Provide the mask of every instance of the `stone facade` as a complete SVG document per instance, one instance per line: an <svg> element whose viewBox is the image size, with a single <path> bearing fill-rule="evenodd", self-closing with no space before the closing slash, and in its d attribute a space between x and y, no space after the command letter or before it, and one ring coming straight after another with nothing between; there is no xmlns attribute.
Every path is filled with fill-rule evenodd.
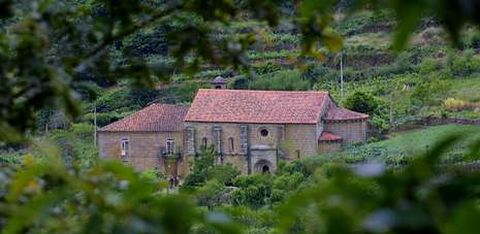
<svg viewBox="0 0 480 234"><path fill-rule="evenodd" d="M325 126L325 130L339 136L343 138L343 144L348 144L361 143L366 141L367 137L366 133L367 131L367 120L346 120L344 121L326 121Z"/></svg>
<svg viewBox="0 0 480 234"><path fill-rule="evenodd" d="M214 145L217 152L223 156L222 160L216 161L220 163L232 163L245 174L252 172L255 166L259 161L264 160L271 162L273 167L276 168L277 159L292 160L302 157L315 155L317 154L316 129L316 125L286 125L264 124L245 124L223 123L196 123L186 122L185 125L187 132L195 132L187 137L187 143L186 148L189 149L187 154L192 155L199 153L203 145ZM258 155L265 155L263 158ZM262 131L266 134L262 136Z"/></svg>
<svg viewBox="0 0 480 234"><path fill-rule="evenodd" d="M158 170L165 174L174 175L184 175L188 173L188 164L187 160L182 153L183 149L183 132L99 132L98 135L99 154L102 159L117 159L122 161L127 164L131 165L138 170L149 170L153 169ZM174 153L171 157L167 157L165 154L167 139L172 139L174 143ZM123 140L128 140L128 148L124 156L121 155L122 147L121 145ZM169 163L168 160L178 161L181 163Z"/></svg>
<svg viewBox="0 0 480 234"><path fill-rule="evenodd" d="M325 154L335 152L341 150L342 146L342 143L339 141L334 141L332 142L320 142L318 146L318 152L321 154Z"/></svg>
<svg viewBox="0 0 480 234"><path fill-rule="evenodd" d="M282 160L290 161L320 154L333 152L341 149L344 145L366 141L367 124L368 116L338 107L326 92L229 91L207 91L203 90L200 98L196 97L191 107L156 104L142 110L131 116L103 128L99 131L98 142L101 158L122 160L140 170L156 169L169 176L184 177L204 145L212 145L217 155L215 163L220 164L232 164L244 174L274 172L277 168L278 162ZM124 147L127 140L129 147ZM172 151L172 141L175 147Z"/></svg>
<svg viewBox="0 0 480 234"><path fill-rule="evenodd" d="M100 157L107 159L115 159L122 160L140 170L157 169L168 175L178 175L182 177L188 174L189 168L194 156L200 152L202 146L206 139L207 145L213 145L219 155L218 164L233 164L244 174L263 171L260 165L267 165L270 172L275 170L279 160L294 160L323 153L328 153L340 150L342 145L366 141L366 121L327 123L322 124L326 130L342 137L346 141L326 142L317 142L317 125L277 125L255 124L209 123L185 123L185 132L98 132L98 143L100 147ZM180 153L176 167L176 172L171 172L173 165L169 165L161 151L165 151L167 139L173 139L175 143L175 152ZM120 156L122 139L128 139L129 147L126 157ZM261 130L268 130L268 136L262 136Z"/></svg>

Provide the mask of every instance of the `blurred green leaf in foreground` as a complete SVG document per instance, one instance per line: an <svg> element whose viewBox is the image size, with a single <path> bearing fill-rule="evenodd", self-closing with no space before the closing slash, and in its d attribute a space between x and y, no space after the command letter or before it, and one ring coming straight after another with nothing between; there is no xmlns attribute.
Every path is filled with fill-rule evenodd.
<svg viewBox="0 0 480 234"><path fill-rule="evenodd" d="M476 141L471 146L468 164L440 164L440 158L451 146L465 139L459 135L452 135L440 141L426 153L418 156L404 167L388 168L383 162L372 162L361 164L349 165L337 160L325 161L314 168L310 165L288 167L289 172L299 176L289 178L282 175L267 175L263 177L243 177L240 182L255 178L269 181L278 177L286 186L274 185L276 190L289 195L270 206L237 207L226 198L216 200L224 187L215 177L197 189L189 188L189 194L168 194L164 183L149 176L144 176L117 162L100 162L90 168L66 167L58 156L39 159L26 156L21 166L0 168L0 230L4 233L26 232L31 233L241 233L252 228L248 226L255 209L261 209L271 217L271 221L261 229L280 233L476 233L480 206L480 172L478 165L480 142ZM234 189L237 194L241 194L243 200L257 204L259 194L253 190L255 183L247 186ZM290 179L295 183L304 183L297 189L297 185L289 183ZM298 181L302 174L307 177ZM198 205L208 206L208 210Z"/></svg>

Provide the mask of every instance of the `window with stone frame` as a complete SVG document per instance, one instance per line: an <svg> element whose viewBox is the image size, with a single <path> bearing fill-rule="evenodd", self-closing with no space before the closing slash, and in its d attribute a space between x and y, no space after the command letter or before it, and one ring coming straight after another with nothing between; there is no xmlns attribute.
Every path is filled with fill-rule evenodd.
<svg viewBox="0 0 480 234"><path fill-rule="evenodd" d="M219 127L214 127L214 137L213 141L215 142L215 149L218 154L220 154L222 153L222 149L221 132L221 128Z"/></svg>
<svg viewBox="0 0 480 234"><path fill-rule="evenodd" d="M120 144L121 150L121 156L126 156L128 155L129 147L129 142L128 138L122 138L121 141L121 146Z"/></svg>
<svg viewBox="0 0 480 234"><path fill-rule="evenodd" d="M187 127L187 131L186 135L187 137L186 141L187 153L189 154L193 154L196 152L195 147L195 129L192 127Z"/></svg>
<svg viewBox="0 0 480 234"><path fill-rule="evenodd" d="M203 137L202 140L202 145L203 147L207 147L208 141L206 137Z"/></svg>
<svg viewBox="0 0 480 234"><path fill-rule="evenodd" d="M165 149L166 147L166 153L169 154L174 154L175 152L175 144L174 139L169 138L168 140L167 138Z"/></svg>
<svg viewBox="0 0 480 234"><path fill-rule="evenodd" d="M228 140L229 144L229 150L230 152L234 152L234 140L231 136Z"/></svg>

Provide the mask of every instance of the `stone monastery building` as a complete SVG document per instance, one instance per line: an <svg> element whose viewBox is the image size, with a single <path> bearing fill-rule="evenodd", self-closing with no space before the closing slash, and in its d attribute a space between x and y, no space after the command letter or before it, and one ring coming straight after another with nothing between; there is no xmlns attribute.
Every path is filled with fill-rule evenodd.
<svg viewBox="0 0 480 234"><path fill-rule="evenodd" d="M128 117L101 128L98 134L98 142L101 158L118 159L133 166L139 170L156 169L170 176L185 176L194 160L204 146L213 146L216 153L216 164L232 163L244 174L275 171L280 160L293 160L328 152L339 150L343 145L366 141L366 135L368 115L355 112L339 107L327 92L307 91L274 91L228 90L224 79L217 77L212 83L214 89L200 89L190 106L158 104L152 104Z"/></svg>

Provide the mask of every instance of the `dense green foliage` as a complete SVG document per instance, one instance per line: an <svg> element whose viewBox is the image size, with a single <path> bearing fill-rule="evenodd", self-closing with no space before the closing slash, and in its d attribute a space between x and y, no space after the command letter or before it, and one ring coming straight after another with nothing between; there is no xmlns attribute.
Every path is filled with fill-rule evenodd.
<svg viewBox="0 0 480 234"><path fill-rule="evenodd" d="M349 147L343 152L334 153L328 157L340 159L348 163L361 163L373 161L383 161L388 165L396 167L404 165L414 159L414 156L424 153L433 147L439 140L452 134L468 134L468 138L461 142L453 145L450 149L445 151L443 155L438 158L440 162L446 164L460 163L468 161L467 151L472 144L480 139L479 126L451 125L439 126L401 131L391 134L390 139L363 145L357 145Z"/></svg>
<svg viewBox="0 0 480 234"><path fill-rule="evenodd" d="M188 175L185 179L184 183L184 187L187 188L203 185L206 181L215 179L215 180L223 185L227 186L232 185L233 179L241 173L233 166L229 164L217 166L215 162L217 160L217 156L213 146L209 146L204 148L200 154L194 158L194 161L192 167L192 173Z"/></svg>
<svg viewBox="0 0 480 234"><path fill-rule="evenodd" d="M0 226L3 233L16 233L20 232L47 233L57 232L84 233L186 233L197 228L214 229L224 232L238 233L236 225L225 219L224 215L215 213L206 213L196 209L188 197L163 195L158 193L161 189L157 181L140 176L131 169L114 162L103 162L86 170L70 169L66 168L59 158L51 157L41 161L27 158L22 167L14 170L4 169L0 172L0 208Z"/></svg>
<svg viewBox="0 0 480 234"><path fill-rule="evenodd" d="M340 0L266 1L195 0L179 1L146 0L124 1L96 0L44 0L22 1L0 0L0 205L0 233L354 233L476 233L480 207L478 160L480 145L477 128L457 125L436 127L410 133L387 133L428 116L479 119L480 115L480 33L468 23L479 24L480 6L475 0L407 1ZM117 162L99 161L94 143L94 118L100 128L153 102L170 103L190 103L199 88L208 87L209 80L218 75L230 78L229 87L244 89L293 90L328 90L339 104L370 115L370 123L386 141L351 147L344 152L307 158L300 161L280 164L275 174L242 175L231 165L215 165L216 157L212 148L208 148L196 158L189 176L178 191L166 189L165 176L153 170L140 173ZM344 89L340 90L340 59L344 67ZM450 35L459 50L448 48L445 38Z"/></svg>
<svg viewBox="0 0 480 234"><path fill-rule="evenodd" d="M263 75L254 80L250 86L251 89L266 90L274 90L297 91L301 91L308 90L310 85L309 81L305 80L299 72L294 70L295 71L279 71L267 74L268 75Z"/></svg>
<svg viewBox="0 0 480 234"><path fill-rule="evenodd" d="M431 1L427 0L404 2L396 0L386 1L360 1L308 0L291 2L279 0L257 2L250 0L234 1L226 0L204 1L192 0L176 2L155 0L143 1L138 0L117 2L108 0L88 1L66 0L59 1L37 0L30 2L3 0L0 5L0 48L2 95L0 122L1 129L0 134L2 141L19 141L22 135L36 126L35 119L36 113L47 107L64 111L67 115L75 117L81 113L79 98L90 99L92 81L103 86L113 84L120 80L129 80L131 84L154 87L155 83L169 81L172 75L185 72L191 74L206 65L236 70L249 70L258 53L251 53L252 63L247 55L250 48L255 48L259 51L267 50L270 43L278 43L283 49L275 51L271 50L264 53L266 58L280 59L287 63L302 63L303 58L326 59L326 54L320 50L325 47L331 51L339 51L343 44L339 34L333 28L337 26L334 15L338 9L345 13L367 6L389 9L393 13L380 14L370 18L379 20L352 20L338 29L348 33L354 24L366 26L369 21L378 23L392 15L397 19L396 31L392 46L397 49L404 48L413 31L429 16L438 18L453 40L459 44L462 26L468 23L478 24L479 6L476 1ZM242 31L233 26L230 22L246 18L256 21L255 27ZM268 36L268 28L279 31L299 32L298 36L286 34L280 37ZM463 46L477 46L477 37L473 35L463 40ZM290 52L291 43L297 43L302 52ZM284 53L291 54L289 61L281 58Z"/></svg>
<svg viewBox="0 0 480 234"><path fill-rule="evenodd" d="M469 136L449 135L401 168L392 169L378 161L350 166L335 160L313 158L281 165L274 175L263 175L235 176L231 186L226 186L214 177L194 186L193 197L185 194L165 194L165 185L154 178L136 173L131 169L115 162L101 162L89 168L68 167L58 158L37 159L26 157L22 166L15 168L3 168L0 172L0 225L4 233L15 233L21 230L34 233L54 232L85 233L99 232L106 233L214 233L258 233L272 231L282 233L409 233L413 232L444 233L476 233L476 218L480 214L478 186L479 172L469 170L467 165L447 166L439 164L441 156L451 147ZM480 144L477 138L466 153L467 160L478 160ZM195 205L208 207L208 211ZM200 169L193 173L203 173Z"/></svg>

